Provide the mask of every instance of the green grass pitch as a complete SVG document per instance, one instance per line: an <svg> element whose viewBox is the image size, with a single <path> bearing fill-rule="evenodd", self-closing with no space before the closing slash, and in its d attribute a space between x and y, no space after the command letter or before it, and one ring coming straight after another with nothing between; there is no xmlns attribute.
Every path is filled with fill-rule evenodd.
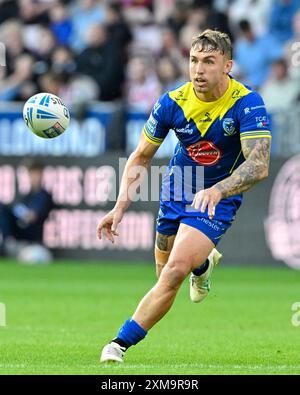
<svg viewBox="0 0 300 395"><path fill-rule="evenodd" d="M139 300L155 282L154 266L144 264L113 263L97 264L93 263L57 262L48 266L23 266L10 261L0 260L0 302L6 305L6 326L0 327L0 374L9 374L174 374L300 374L300 326L292 326L292 304L300 300L300 273L284 267L278 269L229 267L224 263L214 271L212 292L202 304L193 304L189 299L188 280L184 282L171 310L149 333L145 340L127 352L125 364L99 364L99 351L116 333L124 321L131 316Z"/></svg>

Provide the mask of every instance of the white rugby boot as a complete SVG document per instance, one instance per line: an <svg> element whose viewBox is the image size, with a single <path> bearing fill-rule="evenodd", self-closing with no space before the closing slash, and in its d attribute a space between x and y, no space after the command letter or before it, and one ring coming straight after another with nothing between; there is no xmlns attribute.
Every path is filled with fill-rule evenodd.
<svg viewBox="0 0 300 395"><path fill-rule="evenodd" d="M118 344L119 343L111 342L104 347L101 354L100 361L101 362L120 362L120 363L124 362L124 357L126 349Z"/></svg>
<svg viewBox="0 0 300 395"><path fill-rule="evenodd" d="M208 257L209 263L208 269L201 276L197 276L191 273L190 278L190 298L194 303L198 303L202 301L208 294L210 290L211 284L211 277L214 266L217 265L222 257L222 254L220 253L214 248Z"/></svg>

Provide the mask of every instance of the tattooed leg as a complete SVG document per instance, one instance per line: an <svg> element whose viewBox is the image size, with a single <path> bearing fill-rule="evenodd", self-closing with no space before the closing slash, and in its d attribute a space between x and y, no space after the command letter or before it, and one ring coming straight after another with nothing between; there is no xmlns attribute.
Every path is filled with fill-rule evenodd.
<svg viewBox="0 0 300 395"><path fill-rule="evenodd" d="M158 233L157 233L156 237L155 250L156 272L158 279L163 268L167 262L171 251L172 249L175 238L176 235L168 236Z"/></svg>

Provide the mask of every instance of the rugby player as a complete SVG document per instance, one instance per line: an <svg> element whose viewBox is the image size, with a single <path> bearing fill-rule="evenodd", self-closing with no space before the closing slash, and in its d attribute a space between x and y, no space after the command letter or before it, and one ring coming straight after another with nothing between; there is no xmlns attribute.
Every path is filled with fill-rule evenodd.
<svg viewBox="0 0 300 395"><path fill-rule="evenodd" d="M157 222L157 233L155 247L156 268L158 279L153 288L143 297L132 316L124 323L116 337L104 347L100 358L101 362L112 361L123 362L125 351L143 339L147 333L168 311L171 307L181 284L190 273L190 295L193 302L202 301L209 292L212 270L222 256L215 248L221 237L231 225L242 202L242 194L268 175L271 135L265 105L260 95L249 87L234 79L230 74L233 65L231 40L226 33L208 29L193 39L190 52L190 81L164 94L155 105L148 120L144 126L138 146L128 159L122 178L119 195L114 209L101 220L97 229L98 239L105 235L112 243L117 234L117 227L131 202L128 192L132 184L142 181L141 173L135 177L131 176L134 166L142 166L148 169L155 153L171 128L175 133L179 140L162 183L160 206ZM185 167L192 169L192 194L183 194L179 200L176 195L176 179L182 177L185 186ZM204 168L204 186L197 190L197 168Z"/></svg>

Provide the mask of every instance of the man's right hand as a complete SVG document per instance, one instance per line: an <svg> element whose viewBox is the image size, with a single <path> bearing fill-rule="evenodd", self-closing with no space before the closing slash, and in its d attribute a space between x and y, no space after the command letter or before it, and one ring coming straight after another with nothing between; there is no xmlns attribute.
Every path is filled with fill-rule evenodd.
<svg viewBox="0 0 300 395"><path fill-rule="evenodd" d="M102 230L105 237L109 240L113 243L114 243L114 236L118 236L117 229L118 225L121 221L123 217L124 214L122 210L113 208L115 209L112 210L102 218L98 225L97 230L97 236L101 241L102 237Z"/></svg>

